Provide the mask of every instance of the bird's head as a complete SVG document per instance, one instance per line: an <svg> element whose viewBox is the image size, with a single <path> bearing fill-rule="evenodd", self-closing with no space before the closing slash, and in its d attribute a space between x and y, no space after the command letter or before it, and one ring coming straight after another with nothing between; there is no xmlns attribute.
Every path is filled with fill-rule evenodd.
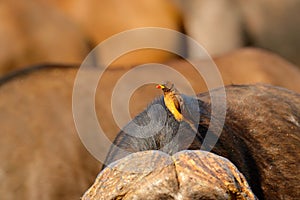
<svg viewBox="0 0 300 200"><path fill-rule="evenodd" d="M163 92L169 92L173 90L174 86L175 85L170 82L165 83L167 84L160 84L156 85L156 88L159 89L163 90Z"/></svg>

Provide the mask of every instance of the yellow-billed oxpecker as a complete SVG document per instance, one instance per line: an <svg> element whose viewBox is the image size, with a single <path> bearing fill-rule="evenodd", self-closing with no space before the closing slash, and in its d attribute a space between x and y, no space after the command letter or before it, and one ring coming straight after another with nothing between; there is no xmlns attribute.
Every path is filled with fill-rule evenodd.
<svg viewBox="0 0 300 200"><path fill-rule="evenodd" d="M164 102L169 111L171 112L176 120L180 122L183 121L187 122L193 130L195 132L197 132L197 128L196 130L194 123L190 120L184 117L182 112L184 108L184 101L182 97L174 86L174 84L168 81L166 84L159 84L155 87L158 89L160 89L163 91L164 95Z"/></svg>
<svg viewBox="0 0 300 200"><path fill-rule="evenodd" d="M183 100L182 98L172 83L168 82L165 84L159 84L155 87L158 89L160 89L163 91L164 95L164 102L169 111L171 112L177 121L181 121L183 120L183 116L181 112L181 109L183 105Z"/></svg>

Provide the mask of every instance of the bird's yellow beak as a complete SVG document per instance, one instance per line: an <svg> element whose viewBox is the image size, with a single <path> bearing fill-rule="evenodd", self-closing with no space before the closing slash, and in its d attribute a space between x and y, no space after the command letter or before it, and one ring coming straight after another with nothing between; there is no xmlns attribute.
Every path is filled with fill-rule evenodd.
<svg viewBox="0 0 300 200"><path fill-rule="evenodd" d="M165 86L160 84L156 85L157 90L158 89L162 89L166 87Z"/></svg>

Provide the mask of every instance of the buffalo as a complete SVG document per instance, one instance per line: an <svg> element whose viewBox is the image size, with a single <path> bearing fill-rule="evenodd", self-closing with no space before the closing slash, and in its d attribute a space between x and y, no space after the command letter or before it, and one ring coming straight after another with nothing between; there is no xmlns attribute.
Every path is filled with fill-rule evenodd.
<svg viewBox="0 0 300 200"><path fill-rule="evenodd" d="M217 100L217 105L214 105L216 112L212 113L212 97L222 99L222 88L199 94L196 98L184 96L184 105L182 112L189 113L195 109L191 101L196 100L199 107L200 116L199 121L195 122L199 129L195 135L188 122L176 120L173 115L166 107L162 97L156 99L149 105L147 109L134 118L130 123L123 128L114 141L106 160L106 164L112 164L108 170L104 170L100 177L90 191L100 193L93 196L102 197L89 199L118 199L117 196L108 196L113 194L118 195L124 191L120 188L119 193L101 190L104 180L108 180L116 187L119 183L119 178L114 179L114 175L122 176L122 167L125 180L130 179L134 172L126 172L126 164L134 169L135 163L123 161L114 165L114 162L131 153L150 150L159 150L171 155L175 154L173 159L176 165L179 152L186 149L191 150L210 150L214 153L230 160L245 177L251 188L258 199L300 199L299 189L300 137L300 94L282 88L269 85L258 84L256 85L232 85L226 87L226 115L224 127L220 116L224 115L221 102ZM201 159L190 153L184 165L198 159L195 166L208 170L212 169L212 173L205 178L199 177L190 188L197 187L201 191L205 191L201 197L194 194L195 190L191 189L187 196L194 196L187 199L231 199L227 197L207 198L215 192L200 184L204 181L214 185L214 182L209 182L210 176L219 177L225 184L227 179L220 175L215 174L214 170L218 171L217 164L210 165L210 161L202 158L210 168L197 166ZM167 175L158 158L157 165L163 169L154 170L155 179L149 178L145 191L150 190L159 194L160 188L155 183L161 181L169 182L163 178ZM130 199L135 196L139 197L139 188L129 185L136 183L130 181L124 184L125 191L129 189L128 193L123 193L121 199ZM167 113L165 122L162 116L162 112L158 110L151 111L153 105L161 105ZM148 162L140 160L142 164L135 165L141 170L149 169ZM211 138L219 138L215 146L212 141L204 143L206 135ZM168 191L165 195L170 196L166 199L178 199L173 196L176 192ZM212 129L208 128L212 119L218 120ZM88 199L91 194L87 193L84 199ZM183 180L177 180L177 184L181 184ZM242 199L234 195L234 199ZM148 172L147 177L153 175ZM176 168L177 174L181 171ZM144 128L131 128L137 126ZM137 156L136 159L140 158L144 156ZM163 171L160 175L155 174ZM138 191L132 190L133 187Z"/></svg>

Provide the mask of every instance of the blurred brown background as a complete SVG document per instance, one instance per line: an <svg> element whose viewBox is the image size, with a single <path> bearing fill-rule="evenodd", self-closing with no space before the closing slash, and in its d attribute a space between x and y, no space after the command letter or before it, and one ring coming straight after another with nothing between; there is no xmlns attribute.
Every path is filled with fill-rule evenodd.
<svg viewBox="0 0 300 200"><path fill-rule="evenodd" d="M133 0L129 1L113 0L1 0L0 5L0 78L0 151L0 199L8 200L19 199L78 199L92 183L102 165L88 153L78 138L72 114L72 92L74 81L79 65L92 49L101 42L113 35L129 29L152 26L168 28L182 32L192 37L205 47L216 63L226 84L240 84L267 83L300 92L300 59L298 55L300 51L300 0L217 0ZM197 93L208 90L203 80L190 65L173 54L163 51L147 49L127 54L116 60L103 76L96 94L96 109L100 123L109 139L113 139L120 129L114 122L111 113L110 97L116 81L128 70L138 64L153 62L167 63L186 76ZM129 105L132 116L140 112L153 98L161 94L151 84L138 89L133 95ZM183 50L192 58L195 54L194 50L176 38L170 38L161 42ZM205 65L207 61L199 59L195 62ZM10 75L18 69L26 69L22 72ZM29 68L37 65L41 67ZM255 48L242 48L246 46Z"/></svg>
<svg viewBox="0 0 300 200"><path fill-rule="evenodd" d="M256 0L252 1L238 0L221 0L217 1L201 0L191 0L187 1L181 0L134 0L130 1L104 0L79 0L75 1L69 0L20 0L16 1L2 0L0 4L0 75L19 68L44 63L55 63L68 64L81 63L87 54L99 43L113 35L129 29L149 26L169 28L186 33L205 47L212 56L218 56L244 46L251 46L260 47L276 53L297 65L300 65L300 59L298 55L300 47L300 1L296 0L281 1L277 0ZM163 62L175 57L172 54L156 50L144 50L140 52L132 53L116 61L114 65L132 65L150 62ZM172 38L172 44L177 48L185 48L176 38ZM193 49L187 48L188 55L193 56Z"/></svg>

